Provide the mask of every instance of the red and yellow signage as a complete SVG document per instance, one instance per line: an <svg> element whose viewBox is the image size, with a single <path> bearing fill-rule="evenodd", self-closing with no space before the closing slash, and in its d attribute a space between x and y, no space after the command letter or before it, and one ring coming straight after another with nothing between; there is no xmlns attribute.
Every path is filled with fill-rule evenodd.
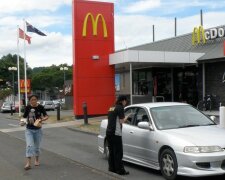
<svg viewBox="0 0 225 180"><path fill-rule="evenodd" d="M73 82L74 112L75 116L82 116L83 114L82 104L87 102L88 111L88 115L98 115L107 114L108 108L114 103L115 99L114 66L109 66L109 54L114 53L114 8L113 3L86 1L77 0L73 2L73 53L74 57L73 64ZM97 59L93 57L98 57Z"/></svg>
<svg viewBox="0 0 225 180"><path fill-rule="evenodd" d="M25 93L25 80L24 79L20 79L20 91L21 93ZM31 93L31 80L29 79L27 79L27 93Z"/></svg>
<svg viewBox="0 0 225 180"><path fill-rule="evenodd" d="M202 27L204 26L198 26L200 27L195 27L192 34L192 45L199 44L202 42L202 43L206 43L205 32L204 28Z"/></svg>
<svg viewBox="0 0 225 180"><path fill-rule="evenodd" d="M204 44L208 41L211 40L211 41L216 39L219 38L224 38L225 36L225 27L212 28L210 29L205 30L203 27L204 26L198 26L200 27L196 27L193 29L192 38L192 44L195 45L200 44Z"/></svg>
<svg viewBox="0 0 225 180"><path fill-rule="evenodd" d="M85 37L87 33L87 27L88 19L90 18L92 24L93 34L95 36L97 36L98 24L99 19L103 20L102 21L102 24L104 36L105 38L108 37L107 29L105 20L103 15L101 14L97 14L96 18L95 19L92 13L87 13L86 17L85 17L83 25L83 29L82 36Z"/></svg>

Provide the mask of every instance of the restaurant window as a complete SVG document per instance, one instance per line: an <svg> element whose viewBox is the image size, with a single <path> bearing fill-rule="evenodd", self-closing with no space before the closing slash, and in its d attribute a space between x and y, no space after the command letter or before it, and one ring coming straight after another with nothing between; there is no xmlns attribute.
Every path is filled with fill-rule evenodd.
<svg viewBox="0 0 225 180"><path fill-rule="evenodd" d="M133 94L136 95L147 95L151 94L152 86L152 75L150 70L146 69L147 70L139 70L133 71Z"/></svg>

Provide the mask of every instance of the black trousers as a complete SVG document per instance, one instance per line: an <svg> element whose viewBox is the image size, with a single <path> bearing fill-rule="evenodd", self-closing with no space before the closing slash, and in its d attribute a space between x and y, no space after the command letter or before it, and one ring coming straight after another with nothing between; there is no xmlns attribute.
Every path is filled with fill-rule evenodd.
<svg viewBox="0 0 225 180"><path fill-rule="evenodd" d="M119 173L123 173L125 171L124 166L122 161L123 155L123 149L122 138L121 136L111 135L107 135L106 137L108 142L109 154L108 162L109 168L108 170L112 172Z"/></svg>

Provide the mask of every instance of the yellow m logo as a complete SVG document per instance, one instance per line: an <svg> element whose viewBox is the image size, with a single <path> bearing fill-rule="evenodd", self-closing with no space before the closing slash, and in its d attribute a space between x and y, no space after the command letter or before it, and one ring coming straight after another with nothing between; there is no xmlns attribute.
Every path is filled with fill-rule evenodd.
<svg viewBox="0 0 225 180"><path fill-rule="evenodd" d="M203 43L206 43L205 32L203 26L198 26L200 27L195 27L192 34L192 45L196 45L195 44L197 40L197 44L200 44L201 40L202 40Z"/></svg>
<svg viewBox="0 0 225 180"><path fill-rule="evenodd" d="M97 36L97 32L98 22L101 17L102 23L104 36L105 38L108 37L107 29L105 20L102 14L98 14L96 17L96 20L94 17L92 14L93 13L88 13L85 18L84 21L82 35L84 38L87 34L87 23L90 16L92 24L93 30L93 35L96 36Z"/></svg>

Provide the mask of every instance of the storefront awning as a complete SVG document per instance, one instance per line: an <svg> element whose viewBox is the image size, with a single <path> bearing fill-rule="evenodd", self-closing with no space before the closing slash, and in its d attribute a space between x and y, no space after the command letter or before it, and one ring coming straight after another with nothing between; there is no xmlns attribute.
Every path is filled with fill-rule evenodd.
<svg viewBox="0 0 225 180"><path fill-rule="evenodd" d="M186 52L180 52L160 51L152 51L134 50L127 50L118 52L109 55L109 64L112 65L127 63L162 63L166 64L170 63L177 64L194 64L198 62L196 61L206 53Z"/></svg>

